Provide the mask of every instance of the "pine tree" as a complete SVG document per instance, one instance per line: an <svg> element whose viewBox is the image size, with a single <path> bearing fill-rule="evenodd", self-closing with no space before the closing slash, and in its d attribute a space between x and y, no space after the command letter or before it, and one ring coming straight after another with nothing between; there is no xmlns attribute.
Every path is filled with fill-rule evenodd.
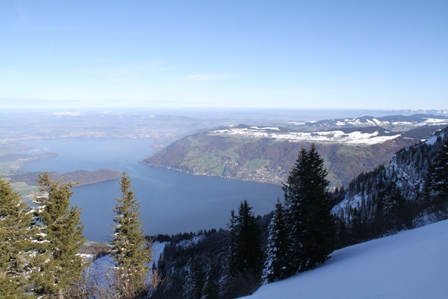
<svg viewBox="0 0 448 299"><path fill-rule="evenodd" d="M112 256L116 265L115 272L115 288L121 298L135 298L147 291L146 276L149 271L148 265L151 261L152 255L152 251L147 245L141 228L139 204L134 197L134 191L130 190L131 186L131 180L127 174L123 173L120 183L122 198L117 198L117 203L112 211L116 214L114 219L115 227L111 242L112 248Z"/></svg>
<svg viewBox="0 0 448 299"><path fill-rule="evenodd" d="M288 237L288 233L285 220L285 212L282 204L278 201L268 229L269 230L268 243L266 253L267 257L265 263L265 267L263 271L262 283L265 284L287 278L286 270L289 264L288 245L289 241Z"/></svg>
<svg viewBox="0 0 448 299"><path fill-rule="evenodd" d="M40 193L35 196L35 200L37 215L37 221L41 229L41 234L45 237L40 243L40 252L49 254L49 261L42 266L41 270L35 278L35 293L42 296L63 298L65 294L70 287L71 282L79 279L84 266L82 258L79 254L80 247L84 244L85 240L83 236L83 226L80 220L81 210L77 207L70 207L70 198L73 193L71 190L72 184L52 181L48 173L39 174L38 183Z"/></svg>
<svg viewBox="0 0 448 299"><path fill-rule="evenodd" d="M298 272L309 270L326 261L333 249L333 244L336 227L334 219L330 211L329 196L327 189L329 183L326 179L327 173L323 166L323 160L317 152L314 143L308 152L304 147L301 150L295 164L291 170L286 184L283 185L285 204L287 211L287 219L289 235L291 244L289 249L291 254L292 268L287 269L288 276Z"/></svg>
<svg viewBox="0 0 448 299"><path fill-rule="evenodd" d="M9 182L0 179L0 287L2 298L29 298L32 296L26 296L26 288L30 281L30 276L34 270L34 258L36 254L32 241L36 238L37 232L35 228L30 227L33 219L29 206L24 203L18 193L13 191Z"/></svg>
<svg viewBox="0 0 448 299"><path fill-rule="evenodd" d="M233 275L240 273L246 275L252 275L256 277L259 276L261 269L261 262L263 254L261 250L260 229L256 219L251 211L252 207L249 206L247 200L241 202L238 215L232 231L230 232L234 237L234 252L231 252L230 270Z"/></svg>

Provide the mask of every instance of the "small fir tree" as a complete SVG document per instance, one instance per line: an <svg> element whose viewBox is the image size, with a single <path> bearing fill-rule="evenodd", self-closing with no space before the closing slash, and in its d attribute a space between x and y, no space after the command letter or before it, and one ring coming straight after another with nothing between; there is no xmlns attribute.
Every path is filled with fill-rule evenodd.
<svg viewBox="0 0 448 299"><path fill-rule="evenodd" d="M35 196L34 202L37 206L36 210L36 220L45 239L39 242L40 246L39 250L43 253L49 254L49 260L41 268L41 270L35 278L35 293L44 297L53 297L64 298L64 295L70 287L71 283L79 278L84 267L84 263L79 251L85 240L83 236L83 226L80 219L81 212L78 207L70 207L70 198L73 193L70 188L74 185L67 183L51 181L49 173L41 173L38 178L39 194Z"/></svg>
<svg viewBox="0 0 448 299"><path fill-rule="evenodd" d="M235 275L238 271L238 267L237 262L238 264L237 255L237 218L234 210L231 210L231 214L230 223L228 224L229 232L229 251L228 266L228 270L231 275Z"/></svg>
<svg viewBox="0 0 448 299"><path fill-rule="evenodd" d="M287 229L285 219L285 214L283 206L280 201L278 201L268 229L269 230L268 243L266 253L267 257L265 262L265 266L263 272L262 283L265 284L287 278L286 270L289 263L288 246L289 242Z"/></svg>
<svg viewBox="0 0 448 299"><path fill-rule="evenodd" d="M120 183L122 197L116 199L117 203L113 210L115 214L114 223L115 221L115 227L111 242L112 248L112 256L116 265L114 287L121 298L134 298L144 294L147 289L146 276L150 270L148 266L151 261L152 255L152 251L146 243L141 227L139 204L134 196L134 191L130 190L131 186L131 180L127 174L123 173Z"/></svg>

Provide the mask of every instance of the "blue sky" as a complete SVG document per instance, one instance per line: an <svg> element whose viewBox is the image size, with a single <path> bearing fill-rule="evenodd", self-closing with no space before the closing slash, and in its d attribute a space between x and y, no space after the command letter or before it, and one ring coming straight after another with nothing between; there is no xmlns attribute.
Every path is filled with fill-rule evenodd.
<svg viewBox="0 0 448 299"><path fill-rule="evenodd" d="M392 1L318 1L257 0L157 1L100 1L2 0L0 6L0 102L3 106L36 107L40 106L65 107L216 107L330 109L448 109L448 1Z"/></svg>

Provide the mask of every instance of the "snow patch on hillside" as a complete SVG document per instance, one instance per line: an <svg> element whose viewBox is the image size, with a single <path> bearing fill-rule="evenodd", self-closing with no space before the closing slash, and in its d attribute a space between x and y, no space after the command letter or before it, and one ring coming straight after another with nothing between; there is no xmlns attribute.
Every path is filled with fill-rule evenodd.
<svg viewBox="0 0 448 299"><path fill-rule="evenodd" d="M429 118L424 122L427 124L446 124L447 122L447 120L445 119L441 119Z"/></svg>
<svg viewBox="0 0 448 299"><path fill-rule="evenodd" d="M431 138L426 141L426 144L430 145L434 145L437 141L438 137L440 136L441 139L444 139L444 133L443 132L439 134L441 135L435 135L431 136Z"/></svg>
<svg viewBox="0 0 448 299"><path fill-rule="evenodd" d="M113 281L113 277L114 273L113 270L115 266L113 259L110 255L106 255L94 261L84 270L89 275L90 279L103 288L108 288ZM157 264L162 253L167 243L168 242L162 242L156 241L151 245L152 253L152 260L148 265L149 269L148 276L148 281L152 271L152 267L154 263Z"/></svg>
<svg viewBox="0 0 448 299"><path fill-rule="evenodd" d="M185 248L185 249L193 245L195 245L204 240L205 238L204 234L199 236L196 236L191 239L187 240L183 240L179 242L176 246L179 246Z"/></svg>
<svg viewBox="0 0 448 299"><path fill-rule="evenodd" d="M245 128L237 127L229 127L224 129L210 130L209 135L216 136L242 136L250 138L270 138L281 141L297 142L342 143L352 145L368 145L380 143L397 138L402 135L399 134L380 136L378 131L371 133L366 133L359 131L355 131L347 133L340 130L312 132L282 132L279 128L273 127L243 127Z"/></svg>
<svg viewBox="0 0 448 299"><path fill-rule="evenodd" d="M434 299L443 298L448 298L448 285L446 280L448 276L448 256L446 252L448 245L448 220L440 222L416 229L402 232L396 235L359 244L335 251L327 263L314 270L302 273L286 280L266 285L260 288L254 295L243 298L252 299L270 299L274 298L291 299L295 298L320 299L342 298L347 299L372 298L398 298L409 299L430 298Z"/></svg>
<svg viewBox="0 0 448 299"><path fill-rule="evenodd" d="M152 252L151 269L152 267L152 263L156 262L155 263L157 264L160 257L163 252L165 247L168 242L161 242L157 241L153 243L151 249L152 247Z"/></svg>

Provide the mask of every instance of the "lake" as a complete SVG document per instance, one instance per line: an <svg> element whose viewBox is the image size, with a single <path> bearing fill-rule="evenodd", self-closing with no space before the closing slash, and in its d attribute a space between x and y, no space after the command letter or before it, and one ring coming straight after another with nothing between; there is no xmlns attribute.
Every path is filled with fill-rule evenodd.
<svg viewBox="0 0 448 299"><path fill-rule="evenodd" d="M55 171L61 173L77 170L94 170L105 168L128 173L132 181L132 187L140 204L141 218L145 234L173 234L181 232L196 232L201 229L225 228L229 220L232 208L237 211L241 201L247 200L255 215L263 215L274 209L278 197L283 198L283 193L280 186L226 179L217 177L197 176L161 168L150 167L137 162L153 153L151 140L147 139L57 139L29 141L24 143L33 148L30 153L56 152L58 157L31 162L25 165L24 171ZM110 239L114 214L111 210L116 203L116 198L121 196L119 189L119 180L72 188L75 193L71 199L73 204L82 208L82 220L85 226L84 234L89 241L104 241Z"/></svg>

